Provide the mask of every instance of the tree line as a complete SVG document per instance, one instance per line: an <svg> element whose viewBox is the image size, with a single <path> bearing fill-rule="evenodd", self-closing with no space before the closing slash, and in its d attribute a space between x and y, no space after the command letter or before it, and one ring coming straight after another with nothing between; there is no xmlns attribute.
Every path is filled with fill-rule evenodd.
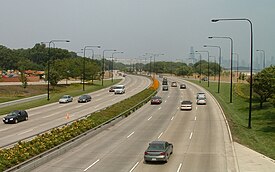
<svg viewBox="0 0 275 172"><path fill-rule="evenodd" d="M23 74L25 70L40 70L45 71L45 81L48 77L48 62L50 65L50 83L53 87L60 81L64 79L83 79L84 69L84 58L78 55L74 52L70 52L67 50L59 48L53 48L49 49L45 44L35 44L34 48L22 49L10 49L0 44L0 70L4 71L12 69L21 71L21 79L23 86L27 85L26 77ZM208 62L204 60L199 61L193 64L187 64L183 62L163 61L152 62L144 64L142 63L125 64L118 62L105 59L104 70L112 70L112 69L129 72L142 71L149 73L168 73L179 76L193 76L194 74L200 79L204 76L214 76L218 75L219 68L221 68L221 73L223 73L223 68L216 63L212 62ZM257 73L253 77L253 90L255 97L260 103L260 107L262 108L264 102L270 102L275 106L275 66L270 66ZM103 73L102 63L102 59L95 59L85 58L85 80L89 80L100 79ZM239 79L244 79L242 74ZM248 83L250 82L248 77Z"/></svg>

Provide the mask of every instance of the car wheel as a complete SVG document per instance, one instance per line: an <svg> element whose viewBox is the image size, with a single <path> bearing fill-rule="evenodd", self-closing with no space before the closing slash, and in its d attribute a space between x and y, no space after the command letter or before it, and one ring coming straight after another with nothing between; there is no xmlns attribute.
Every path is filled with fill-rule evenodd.
<svg viewBox="0 0 275 172"><path fill-rule="evenodd" d="M18 121L16 118L14 122L15 124L19 122Z"/></svg>
<svg viewBox="0 0 275 172"><path fill-rule="evenodd" d="M28 117L25 117L25 121L29 120L28 119Z"/></svg>

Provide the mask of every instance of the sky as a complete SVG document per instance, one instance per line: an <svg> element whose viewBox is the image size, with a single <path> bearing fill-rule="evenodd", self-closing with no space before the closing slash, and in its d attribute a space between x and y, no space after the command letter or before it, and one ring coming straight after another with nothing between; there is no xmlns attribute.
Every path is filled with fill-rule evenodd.
<svg viewBox="0 0 275 172"><path fill-rule="evenodd" d="M204 48L203 45L212 45L221 47L223 61L230 61L230 43L229 39L208 39L209 36L231 37L233 41L233 51L239 55L239 65L250 65L250 24L246 21L221 21L213 24L210 19L219 18L246 18L252 21L253 25L254 51L254 58L253 62L261 67L263 59L263 53L255 50L259 49L265 51L266 65L271 65L271 57L275 57L275 1L273 0L1 0L0 13L0 44L12 49L27 48L32 48L36 43L47 42L53 40L70 40L70 43L55 43L56 47L67 49L70 51L79 52L86 46L92 46L101 45L100 49L94 49L95 54L102 56L103 50L112 50L123 51L123 54L113 54L118 59L130 59L142 61L149 57L146 53L161 54L165 55L155 56L157 61L181 61L188 62L191 46L196 51L209 51L210 55L218 58L218 48ZM202 58L207 60L207 54L202 52ZM111 56L112 52L105 52L106 57ZM210 60L215 60L212 56ZM194 58L198 58L197 54Z"/></svg>

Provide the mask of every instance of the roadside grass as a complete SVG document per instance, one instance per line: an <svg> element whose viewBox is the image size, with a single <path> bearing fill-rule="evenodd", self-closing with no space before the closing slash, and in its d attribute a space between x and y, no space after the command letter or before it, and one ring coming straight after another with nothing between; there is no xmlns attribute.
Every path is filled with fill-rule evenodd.
<svg viewBox="0 0 275 172"><path fill-rule="evenodd" d="M252 108L251 129L248 128L249 102L249 84L239 83L233 83L233 90L232 103L230 103L230 83L221 83L220 88L220 93L218 93L218 82L210 82L209 87L206 82L199 83L198 81L189 80L201 86L202 86L214 95L222 107L229 123L233 139L235 141L269 157L275 160L275 108L268 102L264 103L262 110L259 107L259 102L253 98Z"/></svg>
<svg viewBox="0 0 275 172"><path fill-rule="evenodd" d="M65 94L68 94L74 97L84 94L90 93L110 86L117 83L121 81L120 79L116 79L113 83L111 80L105 80L104 82L104 86L102 86L101 81L94 81L94 83L93 84L89 83L85 84L85 91L83 91L83 85L78 83L79 84L59 85L54 88L55 89L50 88L50 99L48 102L47 97L24 103L22 103L1 108L0 111L0 115L3 115L17 109L21 109L23 110L32 108L52 103L54 103L58 102L59 98ZM43 93L40 94L45 94L47 91L44 86L44 88ZM4 99L7 101L12 98L8 97ZM16 99L11 99L13 100L15 100Z"/></svg>

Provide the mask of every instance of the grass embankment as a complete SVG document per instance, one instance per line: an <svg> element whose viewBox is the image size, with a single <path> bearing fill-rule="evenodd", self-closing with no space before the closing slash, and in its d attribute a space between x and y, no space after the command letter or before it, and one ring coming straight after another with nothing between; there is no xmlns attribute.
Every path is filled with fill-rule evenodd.
<svg viewBox="0 0 275 172"><path fill-rule="evenodd" d="M114 82L111 82L111 80L106 80L105 82L104 80L104 85L103 87L101 81L94 81L94 84L88 84L90 83L85 84L85 91L83 91L83 85L81 84L59 85L57 85L53 90L51 87L50 94L50 99L48 102L47 97L40 99L28 102L10 106L1 108L0 111L0 115L6 114L16 109L23 109L23 110L32 108L40 106L51 103L58 102L59 99L62 95L67 94L74 96L78 96L84 94L93 92L110 86L117 83L122 80L114 80ZM0 93L1 101L4 102L17 99L24 98L41 94L47 94L47 85L31 85L26 88L27 89L21 88L23 87L19 85L17 86L0 86L1 90Z"/></svg>
<svg viewBox="0 0 275 172"><path fill-rule="evenodd" d="M251 129L248 128L249 102L249 84L233 83L233 90L232 103L230 103L230 83L221 83L220 88L220 94L217 89L218 84L210 82L209 88L207 86L207 82L200 83L196 81L191 81L197 84L202 86L213 94L219 102L223 109L229 123L233 138L237 142L265 155L275 160L275 108L268 102L264 103L264 105L262 109L259 108L259 103L253 98L252 109L252 120Z"/></svg>
<svg viewBox="0 0 275 172"><path fill-rule="evenodd" d="M154 78L153 83L150 88L146 89L139 93L131 97L109 107L103 110L99 111L93 113L85 119L78 120L73 122L72 124L66 125L61 128L55 128L48 132L37 136L33 140L17 143L14 147L7 149L0 149L0 171L10 168L29 159L46 151L71 139L99 125L119 115L122 115L126 117L134 111L139 108L148 101L149 101L151 96L155 94L158 88L159 84Z"/></svg>

